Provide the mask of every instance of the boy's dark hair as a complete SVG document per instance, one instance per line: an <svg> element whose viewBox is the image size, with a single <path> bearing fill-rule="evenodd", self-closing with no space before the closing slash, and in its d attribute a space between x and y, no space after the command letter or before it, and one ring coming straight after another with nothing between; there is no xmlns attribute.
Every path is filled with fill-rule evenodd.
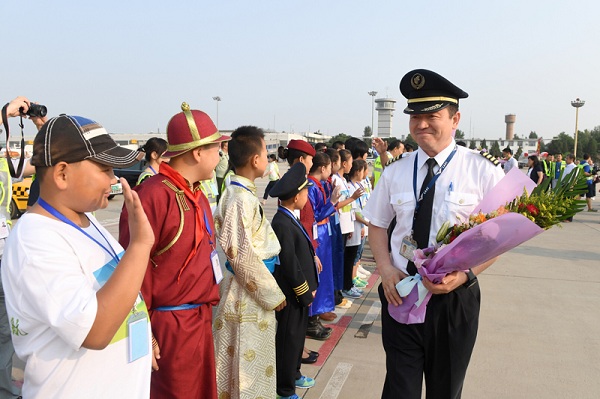
<svg viewBox="0 0 600 399"><path fill-rule="evenodd" d="M349 150L345 149L337 151L339 152L340 158L342 163L348 161L352 156L351 152Z"/></svg>
<svg viewBox="0 0 600 399"><path fill-rule="evenodd" d="M35 167L36 175L36 179L41 183L43 182L47 173L50 168L51 167L41 166L37 166Z"/></svg>
<svg viewBox="0 0 600 399"><path fill-rule="evenodd" d="M340 155L338 150L331 148L329 148L325 153L329 156L332 162L335 163L339 160L340 160Z"/></svg>
<svg viewBox="0 0 600 399"><path fill-rule="evenodd" d="M331 159L326 153L322 152L317 152L313 158L313 164L309 172L309 173L313 173L320 167L326 166L330 164L331 164Z"/></svg>
<svg viewBox="0 0 600 399"><path fill-rule="evenodd" d="M408 153L409 152L412 150L414 151L414 146L409 143L405 143L405 149Z"/></svg>
<svg viewBox="0 0 600 399"><path fill-rule="evenodd" d="M239 168L246 165L254 155L261 155L264 141L264 131L256 126L243 126L238 128L232 133L228 148L229 158L231 165L235 168Z"/></svg>
<svg viewBox="0 0 600 399"><path fill-rule="evenodd" d="M402 143L400 140L396 139L390 142L387 148L387 151L390 152L395 149L399 147Z"/></svg>
<svg viewBox="0 0 600 399"><path fill-rule="evenodd" d="M513 153L512 149L511 149L508 147L505 148L501 151L512 155Z"/></svg>
<svg viewBox="0 0 600 399"><path fill-rule="evenodd" d="M156 137L152 137L140 148L145 154L145 159L148 163L152 160L151 156L152 152L156 152L160 157L167 149L167 145L168 145L167 141L161 138Z"/></svg>
<svg viewBox="0 0 600 399"><path fill-rule="evenodd" d="M345 145L345 149L348 150L353 154L356 143L361 140L355 137L351 137L347 139L344 144Z"/></svg>
<svg viewBox="0 0 600 399"><path fill-rule="evenodd" d="M338 140L333 143L331 147L332 148L336 150L339 150L346 145L343 142Z"/></svg>
<svg viewBox="0 0 600 399"><path fill-rule="evenodd" d="M350 150L352 155L353 159L357 159L361 158L366 154L368 154L369 150L369 146L364 141L356 139L358 140L354 142L353 148Z"/></svg>
<svg viewBox="0 0 600 399"><path fill-rule="evenodd" d="M586 153L583 154L583 159L586 160L588 160L590 157L590 155Z"/></svg>
<svg viewBox="0 0 600 399"><path fill-rule="evenodd" d="M271 154L270 153L269 158L275 161L277 160L277 155L275 154Z"/></svg>
<svg viewBox="0 0 600 399"><path fill-rule="evenodd" d="M323 151L327 150L327 144L323 143L316 143L314 147L316 152L325 152Z"/></svg>

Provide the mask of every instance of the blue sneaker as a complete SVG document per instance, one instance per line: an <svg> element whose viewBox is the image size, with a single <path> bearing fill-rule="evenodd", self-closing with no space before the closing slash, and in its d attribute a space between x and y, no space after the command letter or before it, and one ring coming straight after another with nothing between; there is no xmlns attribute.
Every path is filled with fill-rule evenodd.
<svg viewBox="0 0 600 399"><path fill-rule="evenodd" d="M350 298L357 299L362 297L362 293L358 291L359 290L354 287L353 287L349 290L342 290L342 296L346 298Z"/></svg>
<svg viewBox="0 0 600 399"><path fill-rule="evenodd" d="M309 377L303 376L301 378L296 380L295 383L296 388L307 389L313 387L315 384L315 380Z"/></svg>
<svg viewBox="0 0 600 399"><path fill-rule="evenodd" d="M279 399L301 399L297 396L299 395L294 394L290 396L281 396L277 395L276 398Z"/></svg>

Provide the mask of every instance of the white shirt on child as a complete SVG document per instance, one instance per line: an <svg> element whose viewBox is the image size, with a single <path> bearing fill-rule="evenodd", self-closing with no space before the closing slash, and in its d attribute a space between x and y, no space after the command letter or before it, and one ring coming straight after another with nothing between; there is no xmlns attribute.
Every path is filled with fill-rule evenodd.
<svg viewBox="0 0 600 399"><path fill-rule="evenodd" d="M149 322L147 340L149 347L148 354L130 363L129 356L127 321L132 312L126 318L110 344L104 350L89 350L81 346L90 331L95 320L98 306L96 294L112 274L116 262L104 249L73 227L59 221L41 215L26 213L18 222L7 240L1 269L7 308L12 330L12 338L17 355L26 362L22 397L32 398L149 398L151 365L151 344ZM124 249L92 216L88 216L120 257ZM91 224L85 231L105 246L107 242ZM146 306L140 295L136 304L136 312L147 312Z"/></svg>

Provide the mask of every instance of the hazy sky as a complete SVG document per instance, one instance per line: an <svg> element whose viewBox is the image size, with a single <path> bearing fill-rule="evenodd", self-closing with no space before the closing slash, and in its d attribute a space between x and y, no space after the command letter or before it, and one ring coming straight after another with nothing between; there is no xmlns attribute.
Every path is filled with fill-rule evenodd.
<svg viewBox="0 0 600 399"><path fill-rule="evenodd" d="M419 67L436 70L471 95L461 103L462 120L459 127L470 137L497 138L505 136L504 114L517 114L515 133L527 134L532 130L547 139L562 131L574 133L575 110L569 103L577 97L587 101L579 116L579 130L600 126L600 3L596 1L403 1L258 1L123 1L74 1L58 0L41 2L1 2L0 9L3 55L0 70L0 99L3 103L21 94L48 106L50 116L65 113L87 116L102 123L110 132L142 133L164 131L170 117L179 111L182 100L216 118L216 103L211 97L219 95L219 128L232 129L244 124L295 132L319 130L332 135L342 132L359 136L371 120L371 98L366 92L373 90L398 100L393 126L395 136L406 134L408 117L401 112L406 104L397 87L404 73Z"/></svg>

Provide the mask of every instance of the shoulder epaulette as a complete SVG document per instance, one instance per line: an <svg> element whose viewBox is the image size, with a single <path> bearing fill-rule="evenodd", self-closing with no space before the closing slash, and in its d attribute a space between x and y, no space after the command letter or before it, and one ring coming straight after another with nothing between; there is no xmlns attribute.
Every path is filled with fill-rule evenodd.
<svg viewBox="0 0 600 399"><path fill-rule="evenodd" d="M482 156L486 159L493 163L495 167L496 166L499 165L500 162L492 155L488 152L484 151L481 151L480 154Z"/></svg>
<svg viewBox="0 0 600 399"><path fill-rule="evenodd" d="M386 167L399 160L402 159L404 154L401 154L393 158L386 163Z"/></svg>

